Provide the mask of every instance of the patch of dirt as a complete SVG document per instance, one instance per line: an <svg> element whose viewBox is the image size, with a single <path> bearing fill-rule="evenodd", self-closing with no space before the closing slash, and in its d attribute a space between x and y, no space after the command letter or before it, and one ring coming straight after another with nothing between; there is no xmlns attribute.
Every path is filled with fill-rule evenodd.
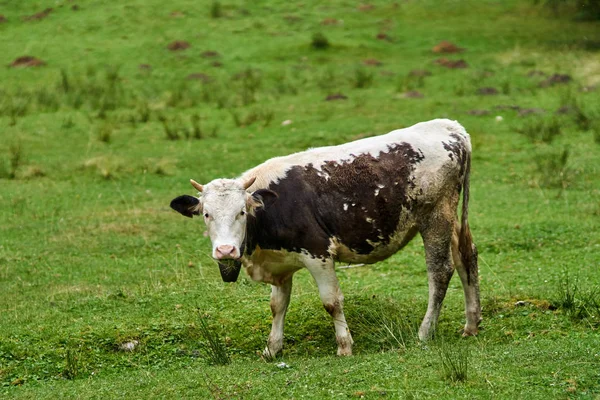
<svg viewBox="0 0 600 400"><path fill-rule="evenodd" d="M179 11L174 11L169 14L169 16L175 18L180 18L185 17L185 14L183 12Z"/></svg>
<svg viewBox="0 0 600 400"><path fill-rule="evenodd" d="M35 57L31 56L21 56L14 60L10 65L10 67L37 67L46 65L47 64L43 61Z"/></svg>
<svg viewBox="0 0 600 400"><path fill-rule="evenodd" d="M338 25L344 23L342 22L344 21L333 18L326 18L321 21L321 25L330 26Z"/></svg>
<svg viewBox="0 0 600 400"><path fill-rule="evenodd" d="M438 59L433 62L441 66L452 69L459 69L468 68L468 65L466 61L462 59L456 60L449 60L445 58L440 58Z"/></svg>
<svg viewBox="0 0 600 400"><path fill-rule="evenodd" d="M465 49L458 46L448 41L442 41L436 45L432 48L433 53L438 53L449 54L463 52Z"/></svg>
<svg viewBox="0 0 600 400"><path fill-rule="evenodd" d="M147 64L141 64L137 67L141 70L143 70L148 71L152 69L151 65Z"/></svg>
<svg viewBox="0 0 600 400"><path fill-rule="evenodd" d="M376 39L381 40L392 41L392 39L388 34L381 32L376 35Z"/></svg>
<svg viewBox="0 0 600 400"><path fill-rule="evenodd" d="M527 73L528 78L529 77L539 77L548 75L544 72L539 70L532 70Z"/></svg>
<svg viewBox="0 0 600 400"><path fill-rule="evenodd" d="M414 69L416 70L411 70L408 75L412 77L424 77L431 76L432 74L430 71L426 70Z"/></svg>
<svg viewBox="0 0 600 400"><path fill-rule="evenodd" d="M25 21L35 21L45 19L53 10L53 8L46 8L46 9L30 16L23 17L24 22Z"/></svg>
<svg viewBox="0 0 600 400"><path fill-rule="evenodd" d="M360 11L364 11L363 12L372 10L376 7L374 5L370 4L361 4L356 8Z"/></svg>
<svg viewBox="0 0 600 400"><path fill-rule="evenodd" d="M467 111L467 114L477 116L489 115L490 113L490 111L488 110L478 109L475 109Z"/></svg>
<svg viewBox="0 0 600 400"><path fill-rule="evenodd" d="M517 105L497 105L493 107L496 110L512 110L517 111L521 110L521 107Z"/></svg>
<svg viewBox="0 0 600 400"><path fill-rule="evenodd" d="M542 114L546 112L544 109L538 108L524 108L526 109L521 109L518 114L518 116L522 116L521 117L534 114Z"/></svg>
<svg viewBox="0 0 600 400"><path fill-rule="evenodd" d="M0 14L0 23L4 23L7 22L7 18L3 15Z"/></svg>
<svg viewBox="0 0 600 400"><path fill-rule="evenodd" d="M205 51L200 54L203 58L212 58L219 57L220 55L219 53L215 51L209 50L210 51Z"/></svg>
<svg viewBox="0 0 600 400"><path fill-rule="evenodd" d="M563 84L568 83L572 81L572 77L570 75L564 74L554 74L538 84L541 87L548 87L553 86L557 84Z"/></svg>
<svg viewBox="0 0 600 400"><path fill-rule="evenodd" d="M384 64L380 61L376 59L365 59L364 61L363 59L363 64L369 66L380 66Z"/></svg>
<svg viewBox="0 0 600 400"><path fill-rule="evenodd" d="M348 99L349 98L345 95L341 93L334 93L336 94L331 94L327 96L325 100L327 101L344 100Z"/></svg>
<svg viewBox="0 0 600 400"><path fill-rule="evenodd" d="M498 90L492 87L484 87L477 89L476 93L479 95L496 95L499 93Z"/></svg>
<svg viewBox="0 0 600 400"><path fill-rule="evenodd" d="M559 115L572 113L574 111L573 107L567 106L560 106L555 112L555 114Z"/></svg>
<svg viewBox="0 0 600 400"><path fill-rule="evenodd" d="M190 47L190 46L189 42L180 40L178 40L170 43L167 47L170 51L179 51L184 50Z"/></svg>
<svg viewBox="0 0 600 400"><path fill-rule="evenodd" d="M213 79L209 76L203 73L191 73L193 74L189 74L186 79L189 80L199 80L205 83L211 82L212 80Z"/></svg>
<svg viewBox="0 0 600 400"><path fill-rule="evenodd" d="M219 61L213 61L211 64L211 66L216 67L218 68L223 66L223 63Z"/></svg>
<svg viewBox="0 0 600 400"><path fill-rule="evenodd" d="M402 97L407 98L422 98L425 96L420 92L415 90L411 90L413 91L410 91L403 93Z"/></svg>
<svg viewBox="0 0 600 400"><path fill-rule="evenodd" d="M380 70L380 75L383 76L395 76L396 74L395 72L387 70L382 70L381 72Z"/></svg>

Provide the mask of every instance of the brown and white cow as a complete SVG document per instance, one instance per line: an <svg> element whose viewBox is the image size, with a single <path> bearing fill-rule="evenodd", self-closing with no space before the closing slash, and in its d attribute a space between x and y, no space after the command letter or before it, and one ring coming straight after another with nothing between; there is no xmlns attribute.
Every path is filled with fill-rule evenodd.
<svg viewBox="0 0 600 400"><path fill-rule="evenodd" d="M290 299L293 274L306 267L315 279L323 305L334 321L339 355L351 355L353 342L343 311L343 297L335 272L334 263L374 263L390 257L409 242L418 232L423 238L429 282L428 308L419 330L419 338L424 341L433 334L447 288L455 267L458 271L464 289L466 321L464 335L476 335L481 318L478 278L477 251L472 241L467 219L468 212L471 147L469 136L458 122L438 119L382 135L335 146L317 148L269 160L247 171L236 179L216 179L205 185L190 181L200 193L198 198L185 195L172 200L171 207L185 216L203 215L213 247L212 256L218 261L224 281L235 281L242 265L251 279L272 284L271 304L273 323L264 355L274 356L282 350L284 320ZM457 211L461 190L463 194L461 223Z"/></svg>

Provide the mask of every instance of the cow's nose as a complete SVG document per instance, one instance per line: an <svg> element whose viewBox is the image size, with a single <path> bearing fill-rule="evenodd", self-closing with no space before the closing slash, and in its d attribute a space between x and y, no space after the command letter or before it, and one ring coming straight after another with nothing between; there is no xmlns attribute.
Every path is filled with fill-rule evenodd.
<svg viewBox="0 0 600 400"><path fill-rule="evenodd" d="M219 259L229 258L233 258L235 247L231 245L221 245L216 248L216 258Z"/></svg>

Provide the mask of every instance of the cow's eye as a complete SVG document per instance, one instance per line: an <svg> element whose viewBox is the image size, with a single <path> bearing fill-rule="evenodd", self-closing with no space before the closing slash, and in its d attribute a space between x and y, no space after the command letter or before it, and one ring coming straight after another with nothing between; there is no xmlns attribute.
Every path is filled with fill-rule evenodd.
<svg viewBox="0 0 600 400"><path fill-rule="evenodd" d="M204 213L204 217L207 218L209 218L209 214L208 213Z"/></svg>
<svg viewBox="0 0 600 400"><path fill-rule="evenodd" d="M242 210L240 213L241 216L244 216L246 214L245 210Z"/></svg>

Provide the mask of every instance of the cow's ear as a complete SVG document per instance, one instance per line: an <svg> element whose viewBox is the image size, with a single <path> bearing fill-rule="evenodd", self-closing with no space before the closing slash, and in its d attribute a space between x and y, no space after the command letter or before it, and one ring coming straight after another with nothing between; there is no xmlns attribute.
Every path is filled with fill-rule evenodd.
<svg viewBox="0 0 600 400"><path fill-rule="evenodd" d="M191 218L195 215L200 215L201 207L199 199L195 197L187 195L183 195L171 200L170 207L181 214L187 217Z"/></svg>
<svg viewBox="0 0 600 400"><path fill-rule="evenodd" d="M251 196L252 202L251 206L254 208L264 207L268 207L276 201L278 197L277 193L271 190L265 189L260 189L254 192L253 192Z"/></svg>

